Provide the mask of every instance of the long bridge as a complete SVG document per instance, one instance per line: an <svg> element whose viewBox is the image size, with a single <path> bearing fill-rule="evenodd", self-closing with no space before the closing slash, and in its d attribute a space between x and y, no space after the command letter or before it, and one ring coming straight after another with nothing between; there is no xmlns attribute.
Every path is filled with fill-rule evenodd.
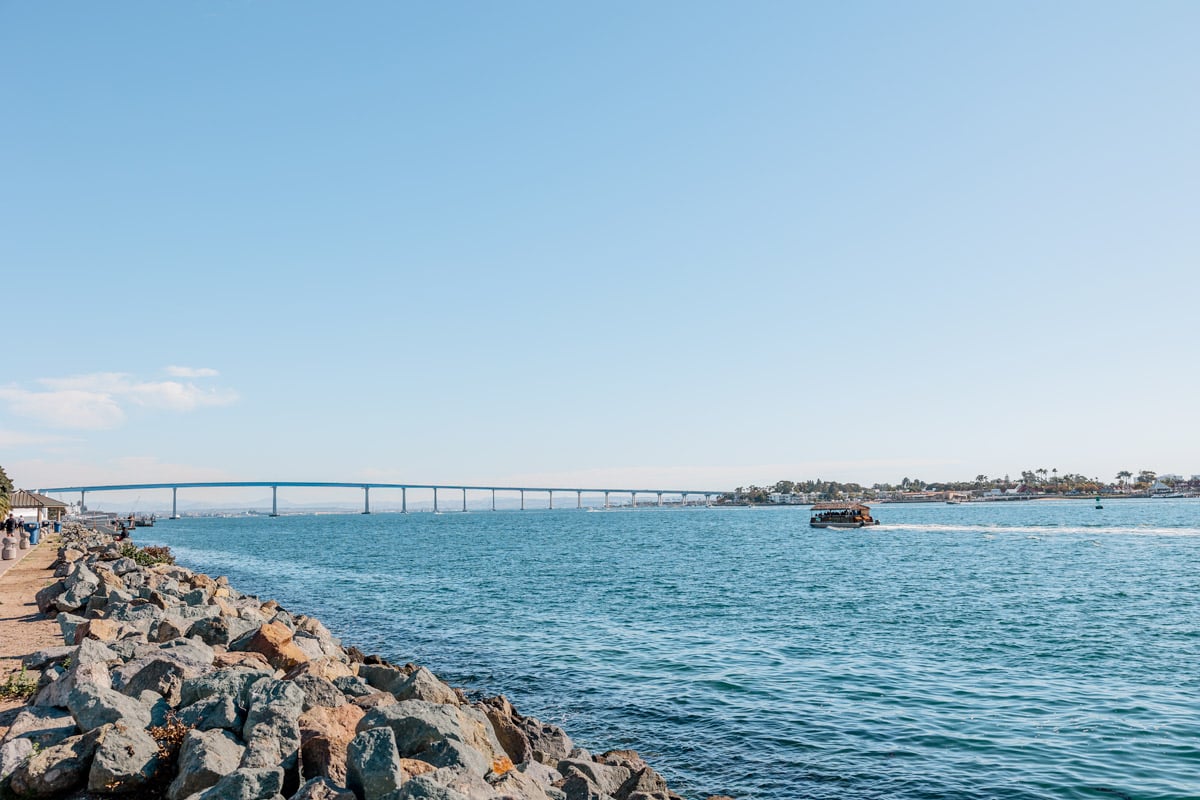
<svg viewBox="0 0 1200 800"><path fill-rule="evenodd" d="M269 487L272 491L272 517L278 516L278 489L297 487L350 488L363 490L363 514L370 514L370 489L401 489L401 513L407 513L407 490L433 490L433 511L438 512L438 491L461 492L462 511L467 511L467 491L491 492L491 510L496 511L496 492L519 493L521 510L525 510L525 493L547 493L549 509L554 509L554 493L576 493L576 508L582 508L582 498L585 493L593 495L603 494L605 508L610 507L610 495L630 495L632 507L637 507L638 494L657 497L655 505L662 506L664 495L679 495L681 504L686 506L690 497L703 497L706 505L710 503L712 497L723 495L723 491L561 487L532 487L340 482L252 481L230 481L226 482L184 482L51 487L36 490L42 494L79 493L82 509L88 492L171 489L172 495L172 519L179 518L177 507L178 490L188 488L236 488Z"/></svg>

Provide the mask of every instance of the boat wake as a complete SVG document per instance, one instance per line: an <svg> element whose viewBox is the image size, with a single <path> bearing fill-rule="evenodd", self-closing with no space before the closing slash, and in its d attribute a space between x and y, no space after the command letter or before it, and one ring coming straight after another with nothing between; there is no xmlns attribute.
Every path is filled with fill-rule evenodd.
<svg viewBox="0 0 1200 800"><path fill-rule="evenodd" d="M1107 535L1200 536L1200 528L1193 527L1129 526L1094 525L1011 525L960 525L938 524L892 524L884 523L874 529L878 531L913 531L959 533L1002 534L1007 533L1028 535L1033 534L1041 535L1072 534Z"/></svg>

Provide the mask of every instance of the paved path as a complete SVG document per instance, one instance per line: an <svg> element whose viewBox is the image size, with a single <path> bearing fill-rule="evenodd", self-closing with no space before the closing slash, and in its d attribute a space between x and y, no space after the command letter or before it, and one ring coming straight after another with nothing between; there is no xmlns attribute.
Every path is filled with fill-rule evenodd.
<svg viewBox="0 0 1200 800"><path fill-rule="evenodd" d="M30 553L36 548L32 544L28 549L22 550L18 547L16 551L16 557L11 560L0 560L0 577L14 566L19 563Z"/></svg>

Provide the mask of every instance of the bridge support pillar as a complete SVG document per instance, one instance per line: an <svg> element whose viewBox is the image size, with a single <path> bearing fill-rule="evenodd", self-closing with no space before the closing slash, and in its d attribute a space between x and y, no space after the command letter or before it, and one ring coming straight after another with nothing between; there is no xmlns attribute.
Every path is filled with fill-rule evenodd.
<svg viewBox="0 0 1200 800"><path fill-rule="evenodd" d="M277 504L277 486L272 486L272 508L270 516L273 517L278 517Z"/></svg>
<svg viewBox="0 0 1200 800"><path fill-rule="evenodd" d="M551 490L548 492L549 496L549 509L553 511L553 491Z"/></svg>
<svg viewBox="0 0 1200 800"><path fill-rule="evenodd" d="M172 487L172 511L170 519L179 519L177 508L177 487Z"/></svg>
<svg viewBox="0 0 1200 800"><path fill-rule="evenodd" d="M681 507L687 507L687 501L688 493L681 493Z"/></svg>
<svg viewBox="0 0 1200 800"><path fill-rule="evenodd" d="M467 491L464 487L462 490L462 511L465 512L467 511Z"/></svg>
<svg viewBox="0 0 1200 800"><path fill-rule="evenodd" d="M662 508L663 504L663 493L658 491L657 496L657 506Z"/></svg>
<svg viewBox="0 0 1200 800"><path fill-rule="evenodd" d="M637 492L631 492L631 503L633 508L635 508L638 506L636 504Z"/></svg>
<svg viewBox="0 0 1200 800"><path fill-rule="evenodd" d="M438 504L438 492L437 487L433 487L433 505L434 513L439 513Z"/></svg>
<svg viewBox="0 0 1200 800"><path fill-rule="evenodd" d="M86 492L82 490L81 491L80 512L82 513L86 511L86 506L85 502Z"/></svg>
<svg viewBox="0 0 1200 800"><path fill-rule="evenodd" d="M520 510L525 510L525 501L524 494L525 494L522 488L520 491Z"/></svg>
<svg viewBox="0 0 1200 800"><path fill-rule="evenodd" d="M494 511L496 510L495 493L495 489L491 489L491 510Z"/></svg>
<svg viewBox="0 0 1200 800"><path fill-rule="evenodd" d="M582 490L577 491L577 510L582 508Z"/></svg>
<svg viewBox="0 0 1200 800"><path fill-rule="evenodd" d="M364 486L364 509L361 514L370 514L369 501L369 488L371 487Z"/></svg>
<svg viewBox="0 0 1200 800"><path fill-rule="evenodd" d="M406 492L406 487L402 487L402 513L407 513Z"/></svg>
<svg viewBox="0 0 1200 800"><path fill-rule="evenodd" d="M609 496L609 491L604 491L604 508L607 509L610 507Z"/></svg>

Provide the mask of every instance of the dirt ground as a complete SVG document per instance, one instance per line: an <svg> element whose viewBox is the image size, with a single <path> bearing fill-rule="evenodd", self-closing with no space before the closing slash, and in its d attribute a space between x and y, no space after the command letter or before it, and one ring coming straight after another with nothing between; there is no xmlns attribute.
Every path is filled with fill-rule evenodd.
<svg viewBox="0 0 1200 800"><path fill-rule="evenodd" d="M58 623L39 614L35 600L36 592L55 580L50 567L57 557L58 543L56 535L47 538L17 564L0 576L0 683L20 669L20 657L44 648L63 644ZM0 701L0 736L4 733L23 703L19 701Z"/></svg>

